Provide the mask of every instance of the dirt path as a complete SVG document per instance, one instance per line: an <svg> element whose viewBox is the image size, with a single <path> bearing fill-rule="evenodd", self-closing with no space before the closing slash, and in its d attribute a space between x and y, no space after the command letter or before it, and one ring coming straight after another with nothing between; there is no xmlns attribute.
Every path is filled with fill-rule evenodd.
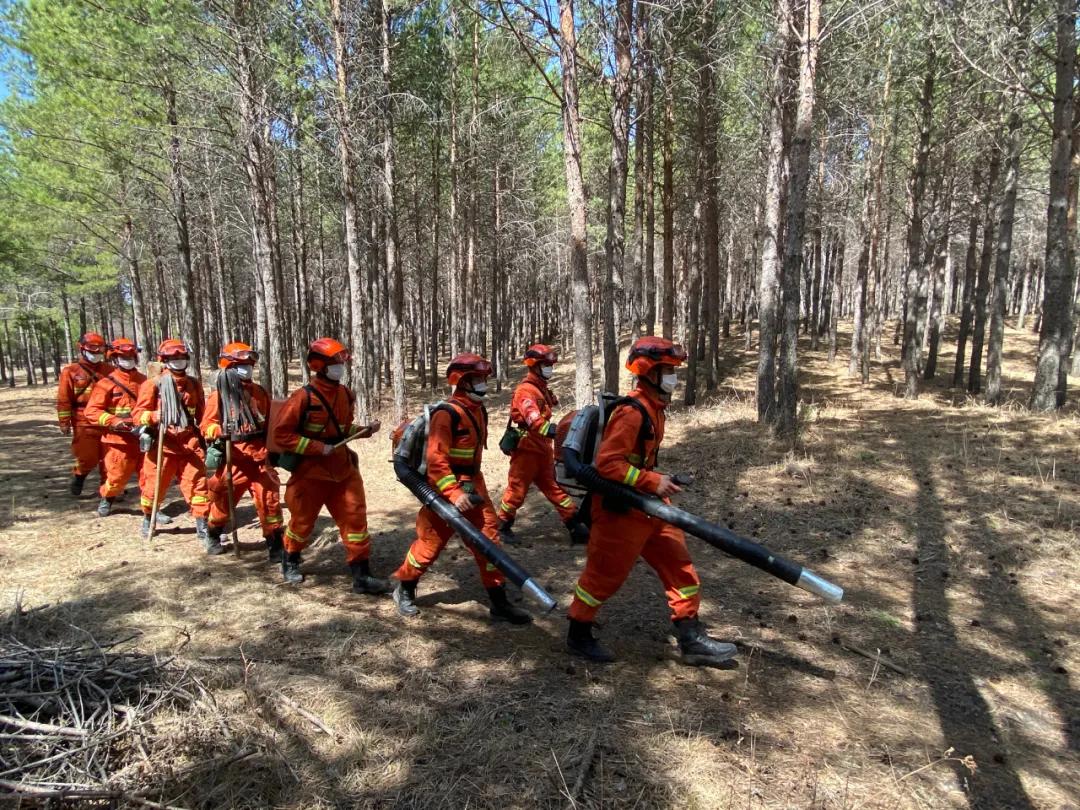
<svg viewBox="0 0 1080 810"><path fill-rule="evenodd" d="M172 718L170 759L177 764L252 745L259 755L192 780L179 806L305 807L1074 808L1080 795L1080 699L1074 681L1080 664L1075 617L1080 485L1080 420L1075 409L1060 417L1034 416L1013 405L999 411L956 401L947 389L933 389L916 404L893 399L895 367L888 367L864 390L812 353L804 371L804 446L796 455L762 435L753 423L751 356L735 353L723 391L705 407L675 412L664 466L698 474L682 503L815 568L848 589L844 605L833 608L691 540L705 585L703 618L720 634L740 641L743 666L730 672L686 668L673 661L661 588L643 563L604 612L604 634L621 658L613 667L592 668L563 654L563 611L514 632L489 625L471 555L453 542L421 587L422 618L402 624L388 599L370 600L349 594L343 555L327 517L305 563L309 582L293 590L263 560L251 507L241 508L241 538L252 547L241 559L202 557L178 500L167 510L179 519L150 550L138 540L135 509L100 520L92 512L97 499L72 500L65 492L68 461L44 391L1 391L0 597L46 608L54 620L107 636L138 630L140 650L179 653L213 690L228 732L200 715ZM396 568L411 538L416 504L391 474L387 441L362 445L377 571ZM513 552L565 605L585 556L567 545L554 512L533 492L517 525L528 541ZM1019 350L1005 369L1018 400L1029 373ZM492 444L486 476L496 490L505 482L506 463ZM333 734L326 734L274 696L282 693L320 718ZM905 676L849 651L836 640L897 664ZM1031 346L1031 337L1009 334L1009 345Z"/></svg>

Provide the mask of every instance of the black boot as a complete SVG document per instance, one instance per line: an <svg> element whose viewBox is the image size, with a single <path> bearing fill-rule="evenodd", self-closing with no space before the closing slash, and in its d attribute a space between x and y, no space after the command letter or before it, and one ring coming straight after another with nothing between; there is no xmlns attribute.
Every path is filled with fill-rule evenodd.
<svg viewBox="0 0 1080 810"><path fill-rule="evenodd" d="M400 580L393 593L393 599L401 616L409 618L419 615L420 611L415 602L418 580Z"/></svg>
<svg viewBox="0 0 1080 810"><path fill-rule="evenodd" d="M101 517L106 517L110 514L112 506L115 500L114 498L101 497L97 510L97 514Z"/></svg>
<svg viewBox="0 0 1080 810"><path fill-rule="evenodd" d="M673 621L681 657L685 663L695 666L718 666L730 661L736 657L737 649L734 644L718 641L709 636L697 617Z"/></svg>
<svg viewBox="0 0 1080 810"><path fill-rule="evenodd" d="M532 623L533 617L526 611L511 604L508 599L503 585L486 589L491 603L490 614L493 621L504 621L514 625L522 625Z"/></svg>
<svg viewBox="0 0 1080 810"><path fill-rule="evenodd" d="M298 585L304 581L304 575L300 572L301 556L301 552L288 552L283 549L281 556L281 564L283 576L286 583L294 585Z"/></svg>
<svg viewBox="0 0 1080 810"><path fill-rule="evenodd" d="M516 517L511 517L504 519L500 519L497 528L501 542L507 545L517 545L519 541L512 528Z"/></svg>
<svg viewBox="0 0 1080 810"><path fill-rule="evenodd" d="M214 556L224 553L225 550L221 543L221 537L224 531L224 526L208 527L207 522L205 518L196 518L196 532L207 554Z"/></svg>
<svg viewBox="0 0 1080 810"><path fill-rule="evenodd" d="M268 554L268 562L273 563L278 562L281 558L284 546L283 541L283 535L284 533L282 529L276 529L264 537Z"/></svg>
<svg viewBox="0 0 1080 810"><path fill-rule="evenodd" d="M570 652L597 663L609 663L615 661L615 656L595 639L592 634L593 623L578 621L571 618L567 638L567 646Z"/></svg>
<svg viewBox="0 0 1080 810"><path fill-rule="evenodd" d="M72 496L77 497L81 495L83 491L85 481L87 477L86 475L82 475L74 474L70 483L70 492Z"/></svg>
<svg viewBox="0 0 1080 810"><path fill-rule="evenodd" d="M349 564L352 574L352 591L359 594L376 595L388 593L393 589L389 580L376 577L371 574L368 559Z"/></svg>
<svg viewBox="0 0 1080 810"><path fill-rule="evenodd" d="M570 536L570 541L571 545L583 545L588 543L590 531L588 526L576 514L564 522L564 524Z"/></svg>

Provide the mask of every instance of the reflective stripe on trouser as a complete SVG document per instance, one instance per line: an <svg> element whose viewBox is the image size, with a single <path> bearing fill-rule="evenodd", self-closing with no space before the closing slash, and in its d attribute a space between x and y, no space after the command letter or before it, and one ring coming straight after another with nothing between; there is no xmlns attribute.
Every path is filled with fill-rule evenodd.
<svg viewBox="0 0 1080 810"><path fill-rule="evenodd" d="M530 486L534 484L547 499L554 505L564 522L575 515L577 510L574 502L555 480L553 451L549 449L546 453L530 451L514 453L511 460L507 486L503 492L498 514L499 518L506 519L513 517L524 502Z"/></svg>
<svg viewBox="0 0 1080 810"><path fill-rule="evenodd" d="M425 507L419 511L416 521L417 536L406 555L405 559L393 576L400 580L416 580L433 564L443 550L454 531L450 526ZM497 520L489 499L484 504L462 514L467 520L482 531L485 536L498 545ZM480 554L470 549L476 561L484 588L496 587L504 582L504 576Z"/></svg>
<svg viewBox="0 0 1080 810"><path fill-rule="evenodd" d="M84 476L98 468L102 482L107 477L104 462L104 447L101 442L102 432L77 425L72 430L71 452L74 460L72 472L76 475Z"/></svg>
<svg viewBox="0 0 1080 810"><path fill-rule="evenodd" d="M115 498L123 493L128 482L133 474L142 467L142 455L136 446L132 448L114 445L104 445L104 465L107 473L99 489L100 497ZM140 490L142 483L142 474L139 478Z"/></svg>
<svg viewBox="0 0 1080 810"><path fill-rule="evenodd" d="M247 458L237 461L237 455L234 451L233 478L233 489L234 505L239 504L244 495L250 493L255 506L264 536L283 526L280 492L280 483L276 470ZM208 481L211 497L209 524L214 527L225 526L229 522L228 505L228 487L225 472L222 468Z"/></svg>
<svg viewBox="0 0 1080 810"><path fill-rule="evenodd" d="M189 505L192 516L198 518L208 517L210 510L210 502L203 459L196 453L192 451L181 454L166 453L162 458L161 482L160 495L163 501L166 491L174 479L178 479L179 487L185 500ZM141 487L142 493L141 504L144 514L151 514L157 474L155 453L149 452L144 455Z"/></svg>
<svg viewBox="0 0 1080 810"><path fill-rule="evenodd" d="M655 570L664 587L673 620L696 616L700 603L700 580L691 560L682 530L634 511L619 515L605 510L597 498L592 505L592 524L585 568L578 581L569 613L570 618L581 621L592 621L601 605L612 597L625 581L640 555Z"/></svg>
<svg viewBox="0 0 1080 810"><path fill-rule="evenodd" d="M303 550L310 543L310 537L321 509L325 506L338 527L340 536L345 547L346 561L351 564L368 558L370 553L370 541L368 537L365 490L360 474L355 470L343 481L313 480L302 477L302 467L288 482L285 493L285 501L291 514L285 537L285 549L290 552Z"/></svg>

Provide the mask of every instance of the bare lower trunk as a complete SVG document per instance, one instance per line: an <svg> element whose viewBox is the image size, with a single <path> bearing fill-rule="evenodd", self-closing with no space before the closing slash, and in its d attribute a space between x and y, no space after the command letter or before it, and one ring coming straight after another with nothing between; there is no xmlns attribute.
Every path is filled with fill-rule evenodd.
<svg viewBox="0 0 1080 810"><path fill-rule="evenodd" d="M581 122L578 102L576 37L573 0L559 0L560 44L560 58L562 69L562 112L564 147L564 163L571 228L570 241L571 288L575 358L575 401L578 408L591 404L593 396L592 385L591 312L589 300L589 291L586 205L582 167Z"/></svg>

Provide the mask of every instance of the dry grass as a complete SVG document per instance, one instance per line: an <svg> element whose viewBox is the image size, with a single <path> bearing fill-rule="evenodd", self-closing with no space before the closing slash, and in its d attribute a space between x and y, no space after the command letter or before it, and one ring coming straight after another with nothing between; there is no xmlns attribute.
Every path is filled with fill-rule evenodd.
<svg viewBox="0 0 1080 810"><path fill-rule="evenodd" d="M556 613L519 632L490 626L470 555L453 543L421 586L422 618L402 624L389 601L353 597L328 518L319 523L325 539L307 554L308 583L292 590L263 562L251 508L239 510L251 549L242 559L201 557L186 516L149 551L138 541L134 513L96 519L91 498L76 502L65 494L66 446L50 423L48 391L0 392L4 495L0 503L0 595L9 608L20 590L27 605L59 604L74 623L104 636L140 630L139 650L180 656L213 694L218 713L178 712L166 727L180 767L251 745L259 755L174 784L181 792L163 797L184 807L667 808L1074 808L1080 795L1080 700L1073 680L1080 664L1074 615L1080 497L1080 420L1075 407L1058 416L1033 415L1022 408L1034 339L1010 331L1006 371L1014 399L1003 409L987 408L934 386L915 404L892 396L900 374L891 356L864 390L818 353L805 353L803 442L793 453L754 425L752 358L731 342L731 374L718 395L696 409L674 411L663 465L698 475L683 503L810 565L848 589L844 605L834 608L690 540L705 583L704 619L743 646L742 667L730 672L686 668L672 661L661 589L643 564L604 612L604 633L622 659L606 669L588 666L562 653L563 616ZM374 566L382 572L397 566L411 537L416 504L391 475L385 438L360 447L375 539ZM556 595L567 597L585 557L566 543L553 511L534 492L517 525L528 542L513 553ZM508 465L493 447L486 460L488 482L501 487ZM834 642L838 637L911 673L907 678ZM491 423L505 415L505 391Z"/></svg>

